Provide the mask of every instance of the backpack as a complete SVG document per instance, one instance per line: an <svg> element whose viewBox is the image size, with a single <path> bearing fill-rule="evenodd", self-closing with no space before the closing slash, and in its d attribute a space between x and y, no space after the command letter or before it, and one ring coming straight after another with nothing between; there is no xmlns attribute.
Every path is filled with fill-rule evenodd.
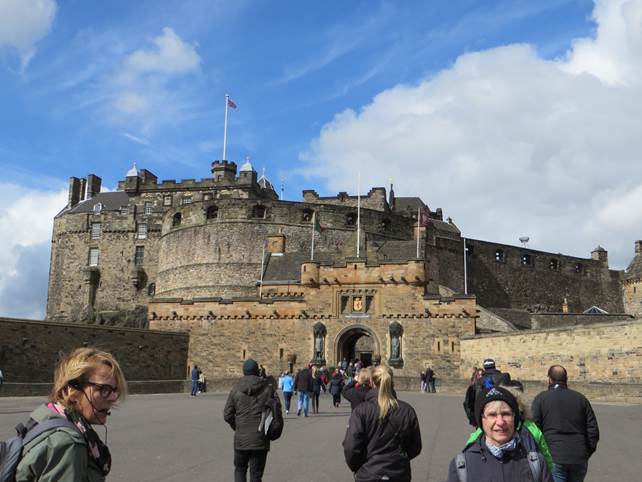
<svg viewBox="0 0 642 482"><path fill-rule="evenodd" d="M528 463L535 482L540 482L542 477L542 467L541 465L543 456L542 456L536 452L528 452L527 457ZM466 465L465 454L462 452L455 457L455 466L458 478L460 482L468 482L468 475Z"/></svg>
<svg viewBox="0 0 642 482"><path fill-rule="evenodd" d="M43 433L52 430L65 427L77 430L75 426L71 421L60 418L53 418L40 423L30 418L26 426L21 423L16 426L17 436L11 438L5 441L0 441L0 482L14 482L17 467L22 457L23 447Z"/></svg>
<svg viewBox="0 0 642 482"><path fill-rule="evenodd" d="M284 422L280 402L273 396L269 396L262 411L261 419L258 430L262 432L268 440L273 441L277 440L281 436L284 426Z"/></svg>

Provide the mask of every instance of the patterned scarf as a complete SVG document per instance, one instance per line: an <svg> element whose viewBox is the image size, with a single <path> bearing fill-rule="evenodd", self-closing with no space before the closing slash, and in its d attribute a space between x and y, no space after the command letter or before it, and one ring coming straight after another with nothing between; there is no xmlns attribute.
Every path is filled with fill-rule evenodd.
<svg viewBox="0 0 642 482"><path fill-rule="evenodd" d="M88 456L100 470L103 476L108 476L111 466L111 456L108 447L102 441L91 425L84 418L81 414L75 411L66 409L60 404L56 404L48 403L49 408L53 409L75 424L78 430L86 440L88 448Z"/></svg>
<svg viewBox="0 0 642 482"><path fill-rule="evenodd" d="M510 452L516 449L521 440L519 436L518 432L515 432L513 438L508 442L498 447L488 443L487 439L485 437L484 440L485 444L488 449L493 455L493 456L499 460L503 458L506 452Z"/></svg>

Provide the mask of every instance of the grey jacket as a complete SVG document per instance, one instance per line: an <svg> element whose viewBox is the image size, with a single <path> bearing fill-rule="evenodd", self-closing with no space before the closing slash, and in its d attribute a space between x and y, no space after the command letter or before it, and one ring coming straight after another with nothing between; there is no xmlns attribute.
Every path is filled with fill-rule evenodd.
<svg viewBox="0 0 642 482"><path fill-rule="evenodd" d="M24 447L23 456L17 467L16 474L16 482L55 482L59 481L72 482L84 482L105 481L105 478L89 457L87 444L83 436L77 431L71 428L62 427L43 433ZM45 405L41 405L31 413L30 417L39 422L54 418L62 418L62 416L50 409Z"/></svg>
<svg viewBox="0 0 642 482"><path fill-rule="evenodd" d="M495 458L485 446L484 435L464 449L467 473L469 482L554 482L543 455L538 454L540 458L541 475L540 480L534 481L527 457L527 451L521 444L513 451L506 454L502 460ZM458 482L459 480L455 463L455 458L450 463L449 469L448 482Z"/></svg>

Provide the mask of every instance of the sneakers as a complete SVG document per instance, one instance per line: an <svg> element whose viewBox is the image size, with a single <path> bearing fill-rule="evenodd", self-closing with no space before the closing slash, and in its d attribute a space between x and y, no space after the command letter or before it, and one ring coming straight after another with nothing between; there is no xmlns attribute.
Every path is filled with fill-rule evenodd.
<svg viewBox="0 0 642 482"><path fill-rule="evenodd" d="M301 414L301 410L298 410L297 412L297 416L300 416Z"/></svg>
<svg viewBox="0 0 642 482"><path fill-rule="evenodd" d="M289 414L289 410L286 410L285 413L288 414Z"/></svg>

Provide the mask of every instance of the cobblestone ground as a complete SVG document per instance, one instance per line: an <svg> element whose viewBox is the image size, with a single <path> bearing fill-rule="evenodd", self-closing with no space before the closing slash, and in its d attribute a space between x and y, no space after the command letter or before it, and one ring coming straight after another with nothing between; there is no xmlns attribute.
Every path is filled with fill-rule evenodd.
<svg viewBox="0 0 642 482"><path fill-rule="evenodd" d="M113 469L108 481L232 481L232 432L221 418L226 394L205 394L194 398L181 394L131 396L113 415L109 423L108 444L113 454ZM300 482L349 481L354 479L344 463L341 445L350 408L346 403L336 410L327 395L321 398L321 414L306 418L287 415L284 436L271 447L264 479L268 482L295 481ZM465 421L460 397L411 393L401 393L399 397L415 406L421 423L423 451L412 463L414 481L445 481L449 461L463 445L469 430ZM640 481L642 471L642 406L608 405L594 404L601 431L601 440L597 452L590 462L587 482L615 481ZM0 440L12 435L12 427L24 418L43 399L31 398L0 398ZM98 427L101 437L105 431Z"/></svg>

